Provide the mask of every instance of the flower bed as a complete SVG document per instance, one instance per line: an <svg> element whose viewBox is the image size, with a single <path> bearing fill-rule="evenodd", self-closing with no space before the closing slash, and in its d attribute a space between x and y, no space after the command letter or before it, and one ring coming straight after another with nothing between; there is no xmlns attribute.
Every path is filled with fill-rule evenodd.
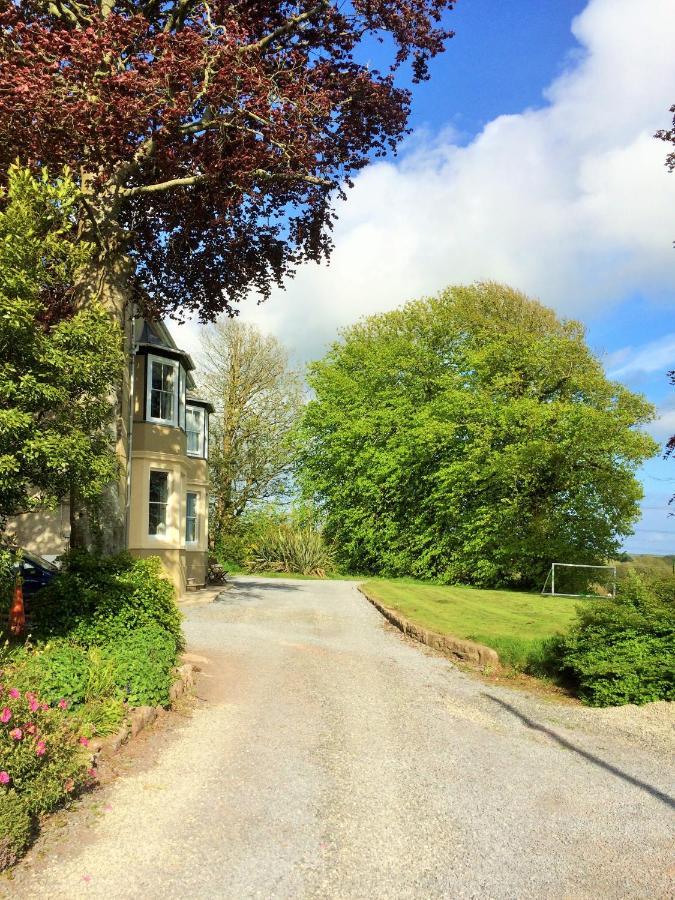
<svg viewBox="0 0 675 900"><path fill-rule="evenodd" d="M78 553L66 560L63 571L31 603L32 637L23 644L7 641L0 649L0 762L0 869L12 864L36 832L40 816L52 810L96 781L89 742L118 732L128 712L136 706L159 707L170 705L172 683L182 642L179 614L172 584L162 577L159 559L133 559L127 555L104 559Z"/></svg>
<svg viewBox="0 0 675 900"><path fill-rule="evenodd" d="M36 828L39 816L52 810L95 780L95 770L91 768L87 736L78 734L77 723L67 715L68 702L64 698L53 706L43 701L31 691L22 692L10 683L0 683L0 869L14 863L29 841Z"/></svg>

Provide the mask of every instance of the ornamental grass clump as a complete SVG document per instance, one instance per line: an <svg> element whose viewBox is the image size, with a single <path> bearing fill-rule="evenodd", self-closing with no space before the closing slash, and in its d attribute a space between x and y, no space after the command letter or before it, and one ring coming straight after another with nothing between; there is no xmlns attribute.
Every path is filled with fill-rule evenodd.
<svg viewBox="0 0 675 900"><path fill-rule="evenodd" d="M323 577L335 568L334 557L331 548L327 546L320 531L308 527L304 528L283 524L266 530L251 548L250 555L247 565L248 571L261 572L293 573Z"/></svg>
<svg viewBox="0 0 675 900"><path fill-rule="evenodd" d="M36 830L39 816L54 809L95 781L96 773L91 767L87 738L78 732L76 724L67 714L68 702L64 698L51 706L31 691L21 691L12 683L0 683L0 870L14 863Z"/></svg>

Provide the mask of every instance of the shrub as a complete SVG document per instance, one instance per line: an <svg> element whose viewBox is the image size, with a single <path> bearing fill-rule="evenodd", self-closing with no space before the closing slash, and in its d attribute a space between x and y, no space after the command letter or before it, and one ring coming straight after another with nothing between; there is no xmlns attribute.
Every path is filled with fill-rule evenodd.
<svg viewBox="0 0 675 900"><path fill-rule="evenodd" d="M102 652L112 663L115 675L115 682L121 689L125 698L130 705L168 705L173 668L176 661L176 644L173 636L155 623L142 627L130 633L120 640L105 647Z"/></svg>
<svg viewBox="0 0 675 900"><path fill-rule="evenodd" d="M118 640L130 631L155 623L172 635L178 648L182 647L181 615L176 604L174 586L163 576L160 560L155 557L136 559L125 553L106 559L82 553L70 553L64 564L64 571L37 595L34 606L35 631L41 637L67 635L72 640L85 646L101 645Z"/></svg>
<svg viewBox="0 0 675 900"><path fill-rule="evenodd" d="M25 803L15 790L0 787L0 871L9 866L14 864L28 843L32 829L31 818Z"/></svg>
<svg viewBox="0 0 675 900"><path fill-rule="evenodd" d="M578 608L577 621L568 634L551 647L557 658L557 672L573 681L581 698L591 706L604 706L631 703L641 704L659 700L675 700L675 577L650 581L635 575L630 575L620 583L616 599L594 601Z"/></svg>
<svg viewBox="0 0 675 900"><path fill-rule="evenodd" d="M295 527L291 525L281 525L267 530L252 547L247 566L251 571L268 571L323 576L334 568L334 559L332 551L324 542L321 532L312 528Z"/></svg>
<svg viewBox="0 0 675 900"><path fill-rule="evenodd" d="M52 707L30 691L22 692L13 684L1 687L0 697L0 868L12 863L26 844L39 815L52 810L90 782L93 774L88 768L85 738L80 736L63 708Z"/></svg>
<svg viewBox="0 0 675 900"><path fill-rule="evenodd" d="M44 701L51 704L65 698L70 705L83 703L86 695L90 664L86 650L65 640L61 639L34 648L27 645L16 657L16 666L13 676L13 684L22 691L31 690L39 694Z"/></svg>

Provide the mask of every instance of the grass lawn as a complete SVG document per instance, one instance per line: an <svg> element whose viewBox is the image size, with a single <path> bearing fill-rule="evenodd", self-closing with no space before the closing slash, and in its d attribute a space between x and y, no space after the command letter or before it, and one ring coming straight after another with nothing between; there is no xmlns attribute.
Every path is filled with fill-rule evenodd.
<svg viewBox="0 0 675 900"><path fill-rule="evenodd" d="M574 618L577 599L544 596L510 591L484 590L454 586L442 586L410 580L373 579L363 583L363 589L384 605L400 612L412 621L430 630L476 641L496 649L503 663L520 669L541 655L542 641L553 634L566 631Z"/></svg>

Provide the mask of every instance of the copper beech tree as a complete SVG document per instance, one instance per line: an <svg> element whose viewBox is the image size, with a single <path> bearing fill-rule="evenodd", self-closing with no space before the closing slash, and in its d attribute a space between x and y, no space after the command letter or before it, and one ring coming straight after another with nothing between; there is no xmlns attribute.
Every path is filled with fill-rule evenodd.
<svg viewBox="0 0 675 900"><path fill-rule="evenodd" d="M416 82L428 77L428 63L451 35L441 19L455 0L376 0L275 2L267 0L0 0L0 171L16 159L56 171L66 164L76 173L83 193L82 234L97 246L91 269L82 280L83 293L93 292L122 317L132 277L144 286L147 314L183 316L197 312L206 321L229 310L252 289L265 296L303 261L324 259L331 250L330 231L335 198L343 194L351 176L372 158L394 148L405 133L410 93L395 84L396 69L408 61ZM382 73L362 62L367 40L380 40L392 49L390 66Z"/></svg>

